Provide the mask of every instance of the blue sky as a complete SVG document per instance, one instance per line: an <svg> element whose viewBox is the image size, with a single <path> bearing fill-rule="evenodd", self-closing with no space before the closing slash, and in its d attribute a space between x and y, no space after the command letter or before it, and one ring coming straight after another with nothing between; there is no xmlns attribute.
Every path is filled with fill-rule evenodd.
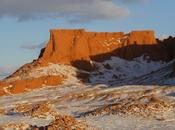
<svg viewBox="0 0 175 130"><path fill-rule="evenodd" d="M175 0L29 0L0 0L0 62L0 73L20 66L23 64L31 61L38 56L40 49L39 45L45 41L49 40L49 29L58 28L84 28L90 31L114 31L116 32L121 31L128 32L132 30L139 29L139 30L146 29L152 29L156 31L156 36L160 37L163 35L175 35L175 10L174 6L175 4ZM32 46L36 49L26 49Z"/></svg>

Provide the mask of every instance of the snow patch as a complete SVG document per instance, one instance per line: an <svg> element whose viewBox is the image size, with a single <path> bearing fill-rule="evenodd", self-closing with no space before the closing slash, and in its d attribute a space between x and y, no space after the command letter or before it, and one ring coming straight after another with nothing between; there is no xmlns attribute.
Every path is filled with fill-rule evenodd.
<svg viewBox="0 0 175 130"><path fill-rule="evenodd" d="M120 57L111 57L111 59L109 60L107 60L101 63L97 62L95 62L93 63L97 66L98 70L92 73L92 77L91 75L90 80L93 84L94 82L99 83L109 83L113 81L119 80L120 81L136 78L153 72L161 68L166 65L166 63L161 61L150 61L146 60L144 56L142 56L137 58L136 58L131 61L119 58ZM147 59L149 58L147 57L146 57Z"/></svg>

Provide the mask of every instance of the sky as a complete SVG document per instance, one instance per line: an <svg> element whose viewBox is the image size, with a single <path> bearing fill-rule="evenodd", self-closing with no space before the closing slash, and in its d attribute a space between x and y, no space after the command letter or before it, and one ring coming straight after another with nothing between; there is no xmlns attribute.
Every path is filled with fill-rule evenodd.
<svg viewBox="0 0 175 130"><path fill-rule="evenodd" d="M72 28L70 29L84 28L89 31L96 31L115 32L122 31L127 33L132 30L138 30L151 29L156 31L156 37L163 37L171 35L175 37L175 0L0 0L0 75L8 73L19 67L24 64L30 62L38 57L41 48L46 44L49 39L49 30L57 28Z"/></svg>

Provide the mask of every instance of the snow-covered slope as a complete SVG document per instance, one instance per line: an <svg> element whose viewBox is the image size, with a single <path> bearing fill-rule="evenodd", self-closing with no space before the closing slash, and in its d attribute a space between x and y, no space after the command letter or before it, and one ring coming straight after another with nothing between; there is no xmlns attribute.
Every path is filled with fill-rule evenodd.
<svg viewBox="0 0 175 130"><path fill-rule="evenodd" d="M169 80L170 76L172 72L172 62L168 63L167 63L160 61L153 61L149 60L149 57L146 57L146 58L144 56L133 59L132 61L125 60L117 57L112 57L111 59L101 63L95 62L94 62L97 67L97 71L94 72L90 74L90 82L95 83L101 83L109 85L126 85L130 84L134 85L145 84L156 84L158 85L171 84Z"/></svg>
<svg viewBox="0 0 175 130"><path fill-rule="evenodd" d="M171 77L172 71L172 62L167 63L159 61L159 62L144 60L144 57L138 57L131 61L129 61L116 57L112 57L111 59L100 63L98 62L93 62L97 68L94 72L86 72L66 65L58 64L51 64L48 66L33 70L26 74L17 77L13 77L8 80L27 79L38 77L45 75L60 75L69 77L62 84L55 87L46 86L42 88L27 92L15 95L4 96L0 97L0 127L7 128L16 128L22 122L24 127L34 126L38 127L42 126L45 127L56 119L55 113L59 113L61 115L70 115L80 122L84 122L87 130L95 129L106 130L111 130L115 129L120 130L136 130L134 129L142 130L153 129L164 130L175 129L175 99L174 95L175 91L175 78ZM81 80L76 77L78 73L87 73L89 76L89 82L81 82ZM28 108L35 106L43 106L44 103L47 111L43 111L44 108L37 110L36 108L31 110ZM47 108L47 104L51 105L51 110ZM23 108L21 112L19 108ZM34 114L30 112L35 112Z"/></svg>

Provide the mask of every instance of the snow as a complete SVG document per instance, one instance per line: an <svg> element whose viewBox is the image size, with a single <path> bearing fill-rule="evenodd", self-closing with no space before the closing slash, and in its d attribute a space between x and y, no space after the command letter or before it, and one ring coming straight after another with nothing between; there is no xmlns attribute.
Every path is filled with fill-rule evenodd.
<svg viewBox="0 0 175 130"><path fill-rule="evenodd" d="M36 70L29 75L32 75L32 77L38 76L49 75L54 75L65 76L67 77L65 82L63 83L66 85L78 82L80 81L76 78L76 75L78 70L77 69L73 67L68 65L58 64L54 64L50 63L48 67L44 67Z"/></svg>
<svg viewBox="0 0 175 130"><path fill-rule="evenodd" d="M45 67L37 68L39 69L34 69L27 73L8 79L8 81L21 80L34 78L38 78L43 76L47 76L51 75L56 76L60 76L64 77L65 76L67 77L65 82L63 83L68 84L74 83L79 81L76 77L76 73L78 70L74 67L67 65L61 64L57 64L49 63L49 65Z"/></svg>
<svg viewBox="0 0 175 130"><path fill-rule="evenodd" d="M6 116L1 116L0 121L0 125L2 125L6 124L10 122L17 123L21 123L30 124L34 126L38 126L39 127L48 125L49 123L53 121L53 119L49 117L46 119L39 118L35 118L20 116L17 115L9 116L4 115Z"/></svg>
<svg viewBox="0 0 175 130"><path fill-rule="evenodd" d="M122 117L118 115L111 115L95 116L97 117L92 116L84 117L80 118L79 115L84 112L86 112L117 101L115 98L109 97L109 94L116 93L120 94L120 99L124 99L128 97L127 93L148 90L157 88L157 86L129 86L131 85L126 86L107 88L104 87L104 85L90 86L92 87L83 86L79 84L79 86L70 85L69 87L44 88L37 90L33 92L29 92L12 96L8 96L0 97L0 107L2 106L6 108L6 110L13 108L15 104L24 103L31 103L33 104L45 101L53 102L56 110L61 114L71 115L78 118L76 120L84 121L92 127L98 128L104 130L109 130L118 129L122 130L135 129L141 130L154 129L162 130L166 129L170 130L175 128L174 126L175 124L174 117L168 117L169 121L167 120L163 122L150 119L145 119L133 117ZM53 120L51 118L45 119L26 117L19 115L5 115L0 117L0 125L10 122L22 122L33 125L41 126L45 126ZM89 98L85 99L73 99L73 96L69 97L71 98L66 100L65 95L72 94L82 94L85 92L90 92ZM96 95L101 95L99 97ZM173 116L173 114L170 115Z"/></svg>
<svg viewBox="0 0 175 130"><path fill-rule="evenodd" d="M169 120L171 121L164 122L153 120L147 120L133 117L129 117L125 118L119 116L113 115L104 115L106 116L93 117L93 116L83 119L89 124L94 127L101 130L174 130L175 128L174 126L175 124L174 120Z"/></svg>
<svg viewBox="0 0 175 130"><path fill-rule="evenodd" d="M104 115L81 117L83 113L108 105L124 100L131 96L138 96L136 92L143 92L147 90L157 90L152 93L159 98L159 96L167 97L173 101L175 91L173 87L175 84L175 78L170 77L172 70L171 66L172 62L167 63L160 61L149 61L144 59L146 58L142 56L135 59L131 61L122 59L117 57L113 57L109 60L105 61L101 63L92 61L96 65L98 70L90 73L90 83L85 84L80 82L80 80L76 78L76 74L81 71L73 67L67 65L57 64L49 64L49 66L40 68L35 70L31 70L28 74L17 77L17 78L22 79L27 79L39 77L46 75L52 75L67 76L67 78L62 85L60 85L53 87L48 86L32 91L15 95L11 95L5 96L0 97L0 108L2 107L8 110L15 107L16 104L20 104L27 103L34 104L44 102L52 102L55 110L61 114L71 115L81 121L85 121L89 126L103 130L113 130L117 129L122 130L145 130L149 129L168 130L175 130L175 113L171 112L164 121L160 121L153 119L147 119L136 117L122 117L119 115ZM28 124L40 126L45 126L51 122L52 118L48 117L47 119L34 118L21 115L0 115L0 125L5 124L9 122L24 122ZM162 91L168 87L164 84L171 86L172 90ZM111 68L104 67L108 64Z"/></svg>
<svg viewBox="0 0 175 130"><path fill-rule="evenodd" d="M118 57L110 57L112 58L103 62L99 62L91 61L97 68L97 70L92 72L85 72L89 74L90 74L90 84L99 84L114 85L118 85L118 86L130 84L130 85L141 84L155 83L159 85L161 84L163 85L167 85L174 84L173 78L169 80L169 76L172 71L171 65L172 63L173 62L167 63L160 61L153 61L149 60L149 57L142 56L136 58L132 60L133 61L129 60L122 59ZM39 78L37 77L52 75L57 76L67 77L65 81L64 80L64 85L67 85L79 83L80 81L76 76L78 71L79 72L84 72L81 70L79 70L74 67L68 65L60 64L54 64L50 63L48 67L42 67L38 69L31 70L29 73L18 76L11 79L9 80Z"/></svg>
<svg viewBox="0 0 175 130"><path fill-rule="evenodd" d="M17 104L28 103L34 104L39 103L45 101L53 102L56 110L61 114L71 115L75 117L79 120L86 121L90 126L104 130L110 130L117 129L124 130L133 129L144 130L157 128L158 129L173 129L175 124L174 117L168 119L172 121L163 122L147 119L142 119L134 117L123 117L116 115L111 115L95 116L97 117L91 116L79 118L80 114L100 107L118 101L114 98L108 95L112 93L120 94L120 100L128 97L128 93L153 89L157 89L157 86L129 86L131 85L125 86L108 88L103 85L91 86L91 87L80 85L82 84L76 85L71 85L66 87L46 88L39 89L35 91L31 92L24 93L12 96L8 96L0 97L0 107L3 106L8 110L13 107ZM50 123L52 119L51 118L45 119L41 119L21 116L21 115L7 115L1 116L0 121L0 125L9 122L24 122L28 124L40 126L44 126ZM76 99L72 96L67 97L66 95L70 95L79 94L84 95L82 94L86 92L90 92L88 98L82 99Z"/></svg>
<svg viewBox="0 0 175 130"><path fill-rule="evenodd" d="M134 82L136 79L140 79L140 77L150 74L150 75L156 71L162 69L160 68L166 67L168 66L169 68L167 72L165 70L165 74L172 72L171 67L167 63L160 61L150 61L145 59L149 59L149 57L146 57L142 56L137 58L136 58L131 61L122 59L118 57L111 57L111 59L103 62L94 62L98 69L97 71L93 72L90 78L90 81L93 83L113 84L115 85L118 84L120 85L125 84L129 82L129 84L134 84ZM109 68L104 67L107 65ZM130 82L131 80L132 82L132 83Z"/></svg>

